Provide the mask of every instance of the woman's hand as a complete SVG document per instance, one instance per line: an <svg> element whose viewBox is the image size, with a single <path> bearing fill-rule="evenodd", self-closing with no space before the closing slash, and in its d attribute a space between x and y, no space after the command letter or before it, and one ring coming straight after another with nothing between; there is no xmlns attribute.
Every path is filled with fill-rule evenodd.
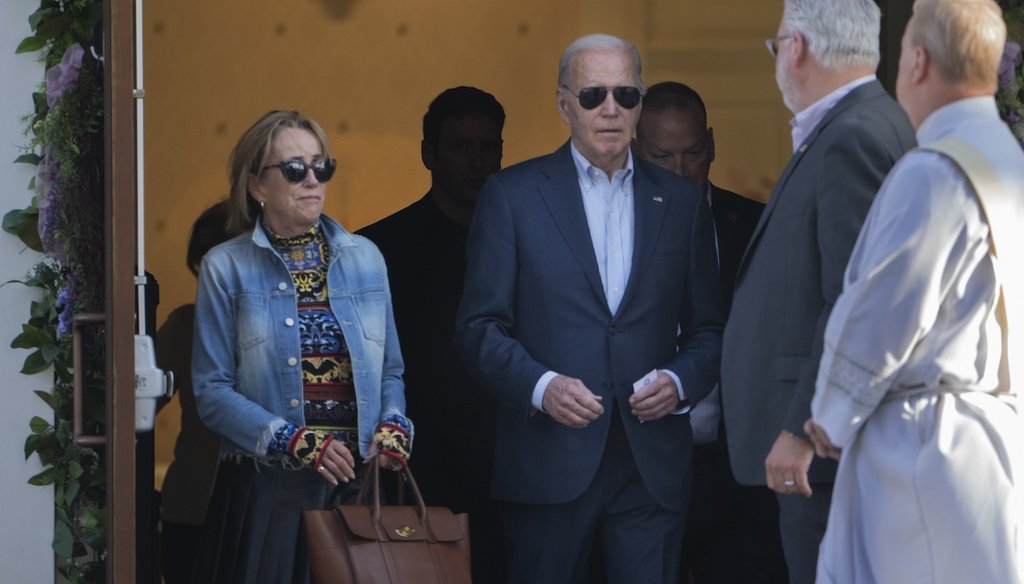
<svg viewBox="0 0 1024 584"><path fill-rule="evenodd" d="M402 469L402 464L398 459L379 450L376 444L371 444L366 459L368 461L372 460L375 455L377 457L380 468L382 468L397 472Z"/></svg>
<svg viewBox="0 0 1024 584"><path fill-rule="evenodd" d="M330 483L336 486L340 482L347 483L355 478L355 462L352 453L345 445L344 441L335 439L330 441L324 449L319 465L316 470Z"/></svg>
<svg viewBox="0 0 1024 584"><path fill-rule="evenodd" d="M408 420L399 414L394 414L385 417L375 430L367 456L368 461L378 455L378 462L380 467L396 471L401 469L403 465L407 463L410 455L412 425Z"/></svg>

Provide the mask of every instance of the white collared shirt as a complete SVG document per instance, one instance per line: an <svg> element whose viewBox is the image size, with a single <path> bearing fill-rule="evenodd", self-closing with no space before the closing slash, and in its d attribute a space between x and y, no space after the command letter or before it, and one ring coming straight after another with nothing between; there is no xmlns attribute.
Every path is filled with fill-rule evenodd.
<svg viewBox="0 0 1024 584"><path fill-rule="evenodd" d="M610 312L614 315L619 307L631 269L633 246L634 216L632 175L634 171L632 155L628 150L625 167L615 172L610 179L604 171L594 166L570 143L570 148L577 173L585 213L603 287Z"/></svg>

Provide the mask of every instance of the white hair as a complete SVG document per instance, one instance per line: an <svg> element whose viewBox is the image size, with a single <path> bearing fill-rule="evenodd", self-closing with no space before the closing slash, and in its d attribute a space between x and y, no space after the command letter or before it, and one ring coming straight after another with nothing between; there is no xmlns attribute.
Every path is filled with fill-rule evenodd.
<svg viewBox="0 0 1024 584"><path fill-rule="evenodd" d="M838 70L857 67L877 68L880 58L879 43L881 14L879 8L873 0L785 0L783 27L786 33L799 32L805 39L809 50L821 67L827 70Z"/></svg>
<svg viewBox="0 0 1024 584"><path fill-rule="evenodd" d="M638 84L641 90L644 89L641 77L641 62L639 54L634 45L627 41L620 38L604 34L592 34L577 39L564 50L559 60L558 79L559 88L569 83L570 67L573 58L577 53L587 50L625 50L633 60L636 78Z"/></svg>

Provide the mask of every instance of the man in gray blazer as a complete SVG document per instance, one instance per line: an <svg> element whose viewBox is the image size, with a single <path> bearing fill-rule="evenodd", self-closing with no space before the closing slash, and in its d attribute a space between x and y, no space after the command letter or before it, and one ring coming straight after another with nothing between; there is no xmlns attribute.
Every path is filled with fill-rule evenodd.
<svg viewBox="0 0 1024 584"><path fill-rule="evenodd" d="M787 0L777 36L766 43L775 58L776 78L786 106L796 114L792 124L794 154L778 181L738 269L734 298L724 337L722 372L723 409L731 462L736 479L745 484L765 485L777 493L783 547L792 582L814 582L818 545L824 533L836 467L834 460L815 459L813 447L802 427L809 415L825 325L842 285L843 274L857 235L877 190L896 160L914 144L914 131L901 107L887 94L874 76L879 57L880 12L873 0Z"/></svg>
<svg viewBox="0 0 1024 584"><path fill-rule="evenodd" d="M570 128L571 139L555 152L511 167L491 176L483 187L469 231L465 285L456 321L456 342L467 367L498 400L497 442L493 492L506 505L504 519L511 583L587 584L592 547L598 548L609 583L676 583L687 506L692 442L687 403L705 398L715 385L720 353L722 315L707 202L692 184L629 153L641 105L642 86L639 55L631 44L613 37L594 35L575 41L562 55L557 93L559 112Z"/></svg>

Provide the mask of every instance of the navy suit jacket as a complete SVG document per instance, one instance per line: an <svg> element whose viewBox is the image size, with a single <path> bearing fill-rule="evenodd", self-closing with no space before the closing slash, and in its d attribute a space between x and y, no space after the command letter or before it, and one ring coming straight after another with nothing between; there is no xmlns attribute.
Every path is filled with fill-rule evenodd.
<svg viewBox="0 0 1024 584"><path fill-rule="evenodd" d="M728 190L710 184L711 203L718 248L719 270L723 301L727 311L731 305L736 274L743 254L764 209L765 205Z"/></svg>
<svg viewBox="0 0 1024 584"><path fill-rule="evenodd" d="M660 506L683 512L688 500L692 437L686 415L672 415L641 425L628 409L633 383L655 368L672 370L678 376L690 401L705 397L717 382L723 315L719 302L713 242L706 201L692 184L634 157L635 240L631 271L618 312L611 315L603 290L575 168L568 143L554 153L513 166L490 177L483 188L468 235L466 280L456 322L456 343L468 369L498 399L497 442L493 492L498 499L530 504L566 503L580 496L591 482L600 463L613 413L621 416L631 450L645 486ZM583 429L571 429L532 409L531 396L537 380L548 370L579 379L604 401L604 415Z"/></svg>
<svg viewBox="0 0 1024 584"><path fill-rule="evenodd" d="M738 482L765 485L764 460L782 429L804 437L803 423L809 418L827 319L843 285L843 275L859 231L879 187L894 164L915 142L915 133L905 113L876 80L853 89L828 112L794 154L776 184L738 268L734 298L724 338L722 365L722 393L724 417L732 467ZM812 483L832 483L836 469L835 461L815 457L808 474Z"/></svg>

